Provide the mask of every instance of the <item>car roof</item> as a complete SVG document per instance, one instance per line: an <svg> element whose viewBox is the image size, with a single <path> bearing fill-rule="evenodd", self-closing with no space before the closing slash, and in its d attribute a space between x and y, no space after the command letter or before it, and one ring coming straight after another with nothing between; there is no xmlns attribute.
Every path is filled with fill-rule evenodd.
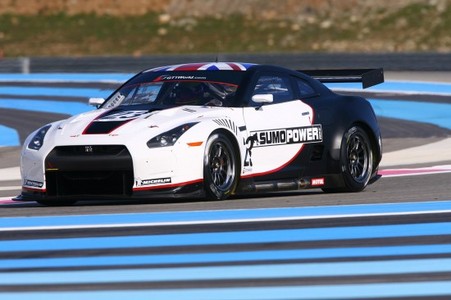
<svg viewBox="0 0 451 300"><path fill-rule="evenodd" d="M246 71L253 66L257 65L251 63L229 62L204 62L202 63L192 63L173 65L165 66L149 69L143 72L151 72L172 71Z"/></svg>
<svg viewBox="0 0 451 300"><path fill-rule="evenodd" d="M310 77L298 71L293 70L278 66L272 65L256 64L252 63L234 62L201 62L199 63L189 63L183 64L169 65L148 69L143 71L142 73L163 72L181 72L211 71L234 71L241 72L261 70L262 71L272 71L285 72L292 75L304 77Z"/></svg>
<svg viewBox="0 0 451 300"><path fill-rule="evenodd" d="M318 81L303 73L298 71L285 68L280 66L260 64L237 62L199 62L195 63L192 63L169 65L148 69L140 73L169 72L186 72L209 71L229 71L244 72L251 76L257 71L261 71L265 72L269 71L274 72L281 72L295 76L303 79L309 81L311 85L316 86L316 89L323 89L326 87Z"/></svg>

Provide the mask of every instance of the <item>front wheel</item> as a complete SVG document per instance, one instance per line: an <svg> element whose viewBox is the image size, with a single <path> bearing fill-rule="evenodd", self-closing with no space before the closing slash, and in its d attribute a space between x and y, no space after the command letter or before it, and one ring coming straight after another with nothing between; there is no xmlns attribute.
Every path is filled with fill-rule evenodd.
<svg viewBox="0 0 451 300"><path fill-rule="evenodd" d="M235 192L235 190L238 183L239 171L236 155L232 143L228 137L220 133L214 133L209 138L206 144L206 148L204 158L204 182L206 195L208 199L220 200L225 199Z"/></svg>

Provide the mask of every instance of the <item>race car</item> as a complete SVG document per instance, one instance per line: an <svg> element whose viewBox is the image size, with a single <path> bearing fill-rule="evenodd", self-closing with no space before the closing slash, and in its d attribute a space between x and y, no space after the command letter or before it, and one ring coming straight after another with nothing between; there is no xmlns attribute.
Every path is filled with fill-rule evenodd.
<svg viewBox="0 0 451 300"><path fill-rule="evenodd" d="M31 134L25 141L21 154L22 193L15 200L31 200L46 205L69 205L81 200L180 197L197 197L219 200L235 195L318 188L326 192L359 192L378 178L377 169L382 156L381 134L375 114L369 102L365 98L336 94L324 85L328 82L361 82L366 87L384 82L382 69L298 71L275 66L232 62L212 62L183 64L153 68L142 71L126 82L106 99L93 98L89 100L97 109L43 126Z"/></svg>

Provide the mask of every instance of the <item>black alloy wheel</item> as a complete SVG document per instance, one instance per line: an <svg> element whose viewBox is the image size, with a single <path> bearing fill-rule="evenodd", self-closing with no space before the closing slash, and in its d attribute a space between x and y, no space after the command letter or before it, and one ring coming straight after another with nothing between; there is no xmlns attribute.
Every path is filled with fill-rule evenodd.
<svg viewBox="0 0 451 300"><path fill-rule="evenodd" d="M238 161L234 152L234 148L228 137L220 133L213 133L209 138L206 144L206 150L204 158L204 182L206 195L208 199L220 200L225 199L234 193L238 182L239 174L239 168L237 162Z"/></svg>
<svg viewBox="0 0 451 300"><path fill-rule="evenodd" d="M357 126L353 126L348 130L344 136L342 146L341 165L345 183L346 185L346 191L355 192L363 190L367 185L371 177L373 169L373 152L370 139L364 130Z"/></svg>

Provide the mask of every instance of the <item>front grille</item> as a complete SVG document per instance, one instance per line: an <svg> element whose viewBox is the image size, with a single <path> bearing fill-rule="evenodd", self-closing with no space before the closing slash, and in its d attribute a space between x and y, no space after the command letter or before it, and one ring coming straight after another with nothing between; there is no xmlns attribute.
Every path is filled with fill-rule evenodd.
<svg viewBox="0 0 451 300"><path fill-rule="evenodd" d="M79 155L85 155L89 154L94 155L119 155L122 151L126 150L125 146L121 145L84 145L80 146L59 146L54 149L58 154L62 156Z"/></svg>
<svg viewBox="0 0 451 300"><path fill-rule="evenodd" d="M53 171L46 172L47 188L47 196L73 196L90 195L97 196L101 195L122 196L128 196L132 194L133 177L132 172L126 172L122 171L118 172L106 171L65 172Z"/></svg>
<svg viewBox="0 0 451 300"><path fill-rule="evenodd" d="M131 195L133 184L133 165L131 156L127 148L122 145L105 145L99 146L67 146L57 147L50 152L45 161L46 171L47 196L68 196L91 195Z"/></svg>

